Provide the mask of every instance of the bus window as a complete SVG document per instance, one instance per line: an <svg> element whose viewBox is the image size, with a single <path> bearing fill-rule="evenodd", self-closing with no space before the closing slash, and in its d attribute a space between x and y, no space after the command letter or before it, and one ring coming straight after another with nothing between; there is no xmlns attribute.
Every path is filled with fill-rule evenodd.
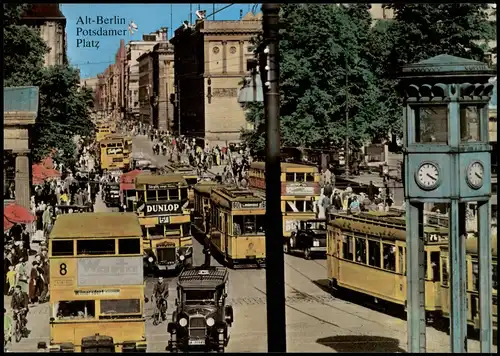
<svg viewBox="0 0 500 356"><path fill-rule="evenodd" d="M73 240L64 240L60 241L56 240L52 240L52 256L72 256L74 252L73 249Z"/></svg>
<svg viewBox="0 0 500 356"><path fill-rule="evenodd" d="M168 195L169 191L167 190L158 190L158 200L169 200Z"/></svg>
<svg viewBox="0 0 500 356"><path fill-rule="evenodd" d="M439 282L440 280L439 267L439 263L440 253L436 251L435 252L431 252L430 255L431 267L433 276L432 279L435 282Z"/></svg>
<svg viewBox="0 0 500 356"><path fill-rule="evenodd" d="M403 247L399 246L401 247L398 247L399 261L399 270L401 274L405 275L406 273L405 274L404 256Z"/></svg>
<svg viewBox="0 0 500 356"><path fill-rule="evenodd" d="M286 181L289 182L294 182L295 180L295 173L286 173Z"/></svg>
<svg viewBox="0 0 500 356"><path fill-rule="evenodd" d="M147 237L147 228L143 225L141 225L142 235L143 237Z"/></svg>
<svg viewBox="0 0 500 356"><path fill-rule="evenodd" d="M182 231L183 235L181 236L190 236L191 234L191 223L183 223L182 226Z"/></svg>
<svg viewBox="0 0 500 356"><path fill-rule="evenodd" d="M306 182L314 182L314 173L306 173Z"/></svg>
<svg viewBox="0 0 500 356"><path fill-rule="evenodd" d="M168 189L169 199L170 200L179 200L179 190L177 189L170 189L169 191Z"/></svg>
<svg viewBox="0 0 500 356"><path fill-rule="evenodd" d="M179 200L184 200L188 199L188 192L187 188L181 188L180 190L181 196L180 194L181 199Z"/></svg>
<svg viewBox="0 0 500 356"><path fill-rule="evenodd" d="M101 314L107 315L128 314L137 314L141 312L140 299L117 299L113 300L101 300L100 303L101 310Z"/></svg>
<svg viewBox="0 0 500 356"><path fill-rule="evenodd" d="M369 265L372 266L376 267L380 267L380 243L377 241L368 240L368 245L369 253L368 258L369 256Z"/></svg>
<svg viewBox="0 0 500 356"><path fill-rule="evenodd" d="M88 240L77 240L77 255L100 255L115 254L115 239L90 239Z"/></svg>
<svg viewBox="0 0 500 356"><path fill-rule="evenodd" d="M296 182L304 182L305 180L305 174L303 173L296 173Z"/></svg>
<svg viewBox="0 0 500 356"><path fill-rule="evenodd" d="M442 258L442 283L444 286L448 286L448 260L444 258Z"/></svg>
<svg viewBox="0 0 500 356"><path fill-rule="evenodd" d="M314 212L314 205L315 201L313 200L306 200L305 203L305 210L303 211L308 212Z"/></svg>
<svg viewBox="0 0 500 356"><path fill-rule="evenodd" d="M147 190L146 193L146 197L148 202L152 201L156 201L157 199L156 191L154 190Z"/></svg>
<svg viewBox="0 0 500 356"><path fill-rule="evenodd" d="M119 239L118 242L118 252L120 255L125 254L138 254L140 253L141 243L140 239Z"/></svg>
<svg viewBox="0 0 500 356"><path fill-rule="evenodd" d="M169 225L165 225L166 234L171 235L173 234L180 235L181 224L167 224Z"/></svg>
<svg viewBox="0 0 500 356"><path fill-rule="evenodd" d="M364 238L360 238L356 237L355 242L356 240L356 262L362 263L366 264L366 241Z"/></svg>
<svg viewBox="0 0 500 356"><path fill-rule="evenodd" d="M472 262L472 288L474 291L478 291L479 289L479 272L478 263L476 262Z"/></svg>
<svg viewBox="0 0 500 356"><path fill-rule="evenodd" d="M349 260L353 261L352 244L352 237L350 236L345 236L344 234L343 239L343 258Z"/></svg>
<svg viewBox="0 0 500 356"><path fill-rule="evenodd" d="M77 319L95 319L95 300L81 300L79 301L62 301L55 303L54 310L56 318L60 320Z"/></svg>
<svg viewBox="0 0 500 356"><path fill-rule="evenodd" d="M159 237L164 237L165 232L164 229L164 225L156 225L153 227L149 227L148 229L148 233L150 238Z"/></svg>
<svg viewBox="0 0 500 356"><path fill-rule="evenodd" d="M396 267L395 254L395 246L393 245L387 244L383 244L383 255L384 259L383 264L383 268L394 272Z"/></svg>

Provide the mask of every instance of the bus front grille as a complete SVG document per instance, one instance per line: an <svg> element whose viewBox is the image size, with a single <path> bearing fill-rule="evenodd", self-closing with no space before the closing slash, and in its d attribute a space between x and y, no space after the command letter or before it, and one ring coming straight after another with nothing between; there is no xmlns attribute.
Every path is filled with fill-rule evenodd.
<svg viewBox="0 0 500 356"><path fill-rule="evenodd" d="M176 261L176 252L175 248L157 248L157 259L160 264L172 263Z"/></svg>

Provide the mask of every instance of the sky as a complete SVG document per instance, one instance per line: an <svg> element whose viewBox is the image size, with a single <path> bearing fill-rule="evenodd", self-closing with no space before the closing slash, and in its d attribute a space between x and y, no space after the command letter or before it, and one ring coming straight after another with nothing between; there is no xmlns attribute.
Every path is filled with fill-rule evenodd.
<svg viewBox="0 0 500 356"><path fill-rule="evenodd" d="M148 34L164 27L169 27L169 39L173 34L173 30L177 29L185 20L189 20L190 14L190 4L118 4L62 4L61 9L67 20L66 26L67 42L67 51L70 64L80 69L81 78L93 77L102 72L115 60L115 55L119 47L120 40L124 39L126 43L132 40L142 40L142 34ZM215 14L215 20L238 20L242 9L243 16L255 6L256 11L260 11L260 4L235 4ZM195 11L199 8L206 11L207 17L211 14L215 5L216 11L230 4L208 4L192 4L193 22L196 20ZM102 36L98 34L94 36L84 33L89 30L98 30L102 28L108 30L121 30L122 34L114 36ZM139 27L132 36L127 30L131 20ZM117 24L97 24L111 18L116 19Z"/></svg>

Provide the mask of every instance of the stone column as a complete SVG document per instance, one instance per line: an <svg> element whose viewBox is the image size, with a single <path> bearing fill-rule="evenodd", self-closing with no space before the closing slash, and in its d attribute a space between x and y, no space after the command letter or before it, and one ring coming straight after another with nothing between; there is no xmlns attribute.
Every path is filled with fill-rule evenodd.
<svg viewBox="0 0 500 356"><path fill-rule="evenodd" d="M223 54L222 52L223 59L222 57L223 64L222 73L227 73L227 41L222 41L223 49Z"/></svg>
<svg viewBox="0 0 500 356"><path fill-rule="evenodd" d="M15 197L16 203L30 210L30 189L29 164L30 164L28 155L30 150L23 150L21 151L16 151L12 152L16 155L15 162Z"/></svg>

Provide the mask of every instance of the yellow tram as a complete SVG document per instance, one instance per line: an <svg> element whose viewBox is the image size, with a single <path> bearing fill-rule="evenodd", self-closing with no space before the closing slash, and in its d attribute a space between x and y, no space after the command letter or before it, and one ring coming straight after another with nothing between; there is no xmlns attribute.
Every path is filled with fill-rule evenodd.
<svg viewBox="0 0 500 356"><path fill-rule="evenodd" d="M466 239L466 258L467 280L466 284L467 294L467 323L475 328L473 329L479 329L479 278L478 255L478 239L474 237ZM450 301L449 270L449 257L448 246L444 244L441 248L440 278L442 313L444 317L449 318L450 308L451 310ZM492 319L493 329L497 331L497 240L497 236L493 235L491 240L492 250L492 292L493 296Z"/></svg>
<svg viewBox="0 0 500 356"><path fill-rule="evenodd" d="M250 264L259 267L264 265L266 257L265 244L265 232L264 228L265 218L265 200L253 192L249 190L226 186L211 189L211 206L210 210L211 216L211 232L209 237L211 246L217 252L222 255L230 267L237 265L241 267Z"/></svg>
<svg viewBox="0 0 500 356"><path fill-rule="evenodd" d="M406 226L404 218L388 213L376 213L342 214L331 214L327 229L327 269L330 285L335 291L346 289L373 297L378 302L386 302L406 306L407 296L406 267ZM439 266L441 246L448 244L448 232L445 228L433 226L424 226L425 248L425 296L426 316L433 317L441 315L442 301L440 294L440 279Z"/></svg>

